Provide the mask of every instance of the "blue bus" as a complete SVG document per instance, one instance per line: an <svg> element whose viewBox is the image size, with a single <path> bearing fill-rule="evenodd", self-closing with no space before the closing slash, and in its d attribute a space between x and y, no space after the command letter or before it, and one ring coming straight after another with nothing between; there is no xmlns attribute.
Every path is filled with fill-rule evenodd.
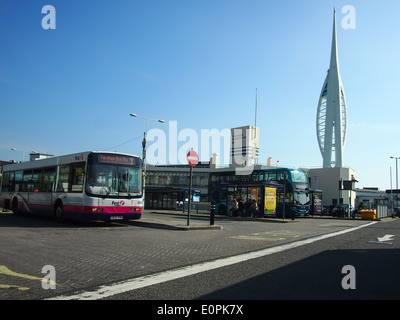
<svg viewBox="0 0 400 320"><path fill-rule="evenodd" d="M304 215L309 215L310 211L310 199L308 177L306 173L301 169L281 168L268 168L266 169L254 169L250 175L238 175L235 170L221 169L215 172L210 173L208 191L209 201L215 201L215 212L223 215L256 216L260 217L267 216L286 217ZM275 201L275 209L268 208L268 203L270 204ZM276 191L271 193L271 188ZM235 201L239 204L236 208Z"/></svg>

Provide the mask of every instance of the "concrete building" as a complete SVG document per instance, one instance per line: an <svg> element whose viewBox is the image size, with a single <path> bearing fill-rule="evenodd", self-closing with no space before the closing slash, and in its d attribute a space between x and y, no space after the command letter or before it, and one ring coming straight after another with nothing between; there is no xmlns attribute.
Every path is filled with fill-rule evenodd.
<svg viewBox="0 0 400 320"><path fill-rule="evenodd" d="M183 202L187 195L189 183L189 165L147 165L146 174L146 188L145 207L149 208L176 209L180 209ZM259 128L250 125L231 129L230 169L245 166L252 166L254 162L259 156ZM193 189L198 191L200 201L204 203L207 202L209 174L218 170L223 170L228 168L220 168L218 154L213 154L211 161L201 162L193 168Z"/></svg>
<svg viewBox="0 0 400 320"><path fill-rule="evenodd" d="M187 194L186 194L189 188L189 180L190 172L189 165L147 165L146 184L146 189L145 208L151 208L174 209L179 209ZM192 188L199 192L201 202L206 202L207 200L209 175L211 171L215 170L215 166L211 165L210 162L201 162L193 169Z"/></svg>
<svg viewBox="0 0 400 320"><path fill-rule="evenodd" d="M258 127L253 126L249 125L250 126L246 126L234 128L231 129L231 141L230 158L230 162L231 166L244 166L253 164L253 161L259 159L259 142L260 132Z"/></svg>
<svg viewBox="0 0 400 320"><path fill-rule="evenodd" d="M390 192L391 190L382 191L377 188L365 188L360 189L356 189L356 207L360 206L365 209L375 209L377 205L385 205L389 208L391 208L391 199L396 200L397 198L395 193Z"/></svg>
<svg viewBox="0 0 400 320"><path fill-rule="evenodd" d="M326 206L342 203L349 204L355 206L356 193L354 185L357 182L356 173L352 168L334 167L332 168L314 168L312 169L302 168L307 174L309 179L310 189L315 190L323 190L322 206ZM342 180L345 181L352 181L353 183L352 190L341 190L339 185Z"/></svg>
<svg viewBox="0 0 400 320"><path fill-rule="evenodd" d="M34 152L29 154L30 156L30 161L34 161L37 160L50 158L54 156L54 155L40 153Z"/></svg>

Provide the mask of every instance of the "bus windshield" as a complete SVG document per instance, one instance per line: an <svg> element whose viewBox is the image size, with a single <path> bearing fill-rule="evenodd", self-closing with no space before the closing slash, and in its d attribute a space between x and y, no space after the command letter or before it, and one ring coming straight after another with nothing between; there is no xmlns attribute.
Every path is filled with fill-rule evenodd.
<svg viewBox="0 0 400 320"><path fill-rule="evenodd" d="M310 202L309 195L304 192L294 192L294 203L295 205L299 205L303 206L306 205L310 205Z"/></svg>
<svg viewBox="0 0 400 320"><path fill-rule="evenodd" d="M295 170L291 170L292 180L294 182L308 182L307 180L307 176L305 172L301 170L299 170L293 169Z"/></svg>
<svg viewBox="0 0 400 320"><path fill-rule="evenodd" d="M88 168L88 174L86 187L86 191L89 195L117 197L136 196L141 196L142 192L142 185L141 168L137 167L96 164L90 164Z"/></svg>

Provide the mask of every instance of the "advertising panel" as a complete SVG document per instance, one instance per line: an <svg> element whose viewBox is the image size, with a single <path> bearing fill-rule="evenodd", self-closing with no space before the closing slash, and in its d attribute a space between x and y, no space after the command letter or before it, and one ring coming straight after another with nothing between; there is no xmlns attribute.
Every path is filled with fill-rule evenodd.
<svg viewBox="0 0 400 320"><path fill-rule="evenodd" d="M264 214L267 215L275 214L276 212L276 188L265 187L265 199Z"/></svg>

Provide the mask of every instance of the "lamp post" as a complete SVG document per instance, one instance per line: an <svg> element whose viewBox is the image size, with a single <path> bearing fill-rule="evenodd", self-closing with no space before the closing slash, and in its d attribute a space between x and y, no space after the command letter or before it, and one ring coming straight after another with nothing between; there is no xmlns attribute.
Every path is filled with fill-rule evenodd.
<svg viewBox="0 0 400 320"><path fill-rule="evenodd" d="M144 175L143 184L142 188L143 188L143 207L144 209L145 199L145 191L146 171L146 142L148 130L149 121L151 121L163 123L166 122L163 120L153 119L141 116L134 113L131 113L130 116L140 118L146 120L146 130L144 133L144 138L142 143L143 151L143 171Z"/></svg>
<svg viewBox="0 0 400 320"><path fill-rule="evenodd" d="M26 152L36 153L36 151L32 150L33 151L28 151L20 150L14 147L12 147L11 150L15 151L19 151L23 153L22 162L24 162L24 157Z"/></svg>
<svg viewBox="0 0 400 320"><path fill-rule="evenodd" d="M398 200L399 202L398 197L398 171L397 160L400 159L400 157L396 157L392 156L389 158L394 159L396 159L396 193L397 199L396 201L397 205L396 204L397 208L399 205Z"/></svg>

